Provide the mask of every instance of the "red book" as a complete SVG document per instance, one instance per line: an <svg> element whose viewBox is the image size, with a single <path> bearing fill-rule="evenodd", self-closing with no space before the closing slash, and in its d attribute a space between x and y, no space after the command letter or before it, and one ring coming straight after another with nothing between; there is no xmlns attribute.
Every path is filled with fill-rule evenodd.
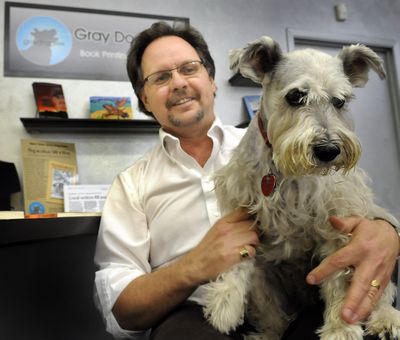
<svg viewBox="0 0 400 340"><path fill-rule="evenodd" d="M43 118L47 118L51 117L62 118L68 118L66 105L63 90L61 84L46 83L34 82L32 84L34 96L36 101L38 117Z"/></svg>

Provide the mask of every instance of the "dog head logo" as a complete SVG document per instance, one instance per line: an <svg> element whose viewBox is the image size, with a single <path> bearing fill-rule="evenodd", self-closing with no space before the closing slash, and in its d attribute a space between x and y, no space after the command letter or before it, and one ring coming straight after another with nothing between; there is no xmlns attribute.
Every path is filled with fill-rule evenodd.
<svg viewBox="0 0 400 340"><path fill-rule="evenodd" d="M273 160L278 170L285 176L301 176L309 174L327 174L331 170L337 171L341 169L348 171L355 166L361 154L360 142L354 132L353 122L348 111L348 102L353 98L353 87L362 87L368 82L368 74L371 68L383 79L385 75L381 58L368 47L359 44L344 47L337 56L332 56L313 49L298 50L283 54L278 44L269 37L264 36L242 48L229 51L231 69L238 70L243 76L263 85L263 91L260 107L260 116L264 123L268 137L273 149Z"/></svg>

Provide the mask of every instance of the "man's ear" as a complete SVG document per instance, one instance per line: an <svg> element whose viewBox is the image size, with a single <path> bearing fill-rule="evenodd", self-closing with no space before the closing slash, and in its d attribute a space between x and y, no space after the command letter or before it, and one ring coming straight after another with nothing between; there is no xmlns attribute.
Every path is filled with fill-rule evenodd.
<svg viewBox="0 0 400 340"><path fill-rule="evenodd" d="M378 74L381 79L384 79L386 75L385 71L383 67L383 62L381 58L371 49L364 45L358 44L344 47L340 52L337 57L342 58L344 72L347 76L354 87L363 87L368 81L368 73L371 68Z"/></svg>
<svg viewBox="0 0 400 340"><path fill-rule="evenodd" d="M229 51L230 66L231 70L238 71L245 77L250 79L257 83L262 83L266 75L269 75L276 65L282 58L282 53L279 44L271 38L267 36L263 36L258 39L250 43L246 47L239 49L234 49Z"/></svg>
<svg viewBox="0 0 400 340"><path fill-rule="evenodd" d="M215 98L218 88L216 84L214 79L211 77L210 76L210 80L212 83L212 87L214 95Z"/></svg>
<svg viewBox="0 0 400 340"><path fill-rule="evenodd" d="M144 91L141 91L140 96L140 98L145 107L146 110L150 112L151 112L151 111L148 105L149 105L148 102L147 97L144 93Z"/></svg>

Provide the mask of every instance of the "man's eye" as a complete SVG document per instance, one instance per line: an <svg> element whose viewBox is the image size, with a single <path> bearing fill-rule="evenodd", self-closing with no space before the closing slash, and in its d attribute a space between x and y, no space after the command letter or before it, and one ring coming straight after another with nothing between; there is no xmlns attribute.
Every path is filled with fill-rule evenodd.
<svg viewBox="0 0 400 340"><path fill-rule="evenodd" d="M190 65L185 65L180 68L179 70L181 74L186 75L190 75L194 74L197 70L197 69L194 65L188 64Z"/></svg>
<svg viewBox="0 0 400 340"><path fill-rule="evenodd" d="M334 97L333 96L332 101L333 106L339 109L343 107L345 103L345 100L337 98L338 97Z"/></svg>
<svg viewBox="0 0 400 340"><path fill-rule="evenodd" d="M305 104L305 100L307 93L299 90L297 89L293 89L295 90L291 90L285 97L285 98L289 105L294 106L299 106Z"/></svg>
<svg viewBox="0 0 400 340"><path fill-rule="evenodd" d="M160 84L169 80L170 76L170 72L161 72L154 75L154 83L159 84Z"/></svg>

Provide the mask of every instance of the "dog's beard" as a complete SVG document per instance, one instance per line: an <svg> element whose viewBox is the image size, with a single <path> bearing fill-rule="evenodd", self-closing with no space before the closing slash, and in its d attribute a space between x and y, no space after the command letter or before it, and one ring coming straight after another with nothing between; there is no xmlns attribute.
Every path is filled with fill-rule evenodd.
<svg viewBox="0 0 400 340"><path fill-rule="evenodd" d="M317 159L313 151L313 146L318 144L318 139L315 139L316 133L310 128L308 132L301 129L301 133L296 134L293 130L289 133L278 138L273 145L273 160L278 170L286 177L299 177L309 175L320 175L325 176L337 171L342 170L346 173L355 167L361 155L361 147L358 139L354 133L348 130L337 129L335 142L340 146L340 154L333 160L329 162L323 162Z"/></svg>

